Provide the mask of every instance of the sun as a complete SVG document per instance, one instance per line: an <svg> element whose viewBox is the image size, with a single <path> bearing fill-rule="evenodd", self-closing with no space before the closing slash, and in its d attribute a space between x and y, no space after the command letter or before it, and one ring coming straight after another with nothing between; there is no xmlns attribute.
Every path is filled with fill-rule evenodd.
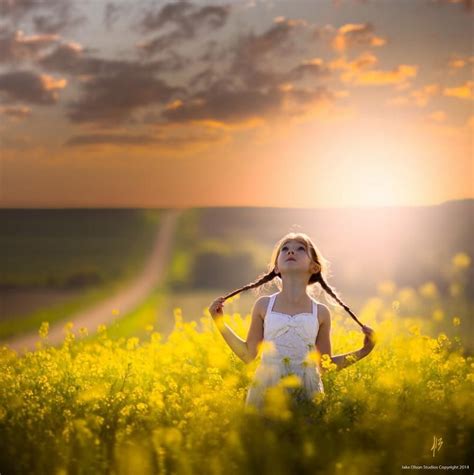
<svg viewBox="0 0 474 475"><path fill-rule="evenodd" d="M317 160L314 151L314 138L305 142L307 159L306 163L319 178L318 186L324 189L324 194L327 199L336 202L341 206L356 207L371 207L411 205L427 192L427 187L431 186L428 182L422 164L426 162L424 153L419 144L419 138L414 131L410 129L409 124L402 124L368 118L364 120L359 117L344 124L339 124L337 129L327 129L323 137L322 129L318 129Z"/></svg>

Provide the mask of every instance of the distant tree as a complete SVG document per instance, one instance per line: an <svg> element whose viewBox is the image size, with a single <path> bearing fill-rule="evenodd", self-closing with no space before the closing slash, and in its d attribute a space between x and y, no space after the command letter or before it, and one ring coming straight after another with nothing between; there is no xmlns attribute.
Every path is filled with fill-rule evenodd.
<svg viewBox="0 0 474 475"><path fill-rule="evenodd" d="M195 288L230 288L239 286L257 272L253 256L247 252L224 253L219 251L207 250L197 252L194 261L191 274L191 285Z"/></svg>

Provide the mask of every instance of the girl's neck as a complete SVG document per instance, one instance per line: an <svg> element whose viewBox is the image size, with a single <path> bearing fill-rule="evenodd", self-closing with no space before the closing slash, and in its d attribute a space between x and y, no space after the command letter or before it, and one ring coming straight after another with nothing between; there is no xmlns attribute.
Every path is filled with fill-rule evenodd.
<svg viewBox="0 0 474 475"><path fill-rule="evenodd" d="M306 290L306 285L302 286L300 282L285 282L280 293L280 299L284 302L290 305L295 305L303 303L307 301L308 297Z"/></svg>

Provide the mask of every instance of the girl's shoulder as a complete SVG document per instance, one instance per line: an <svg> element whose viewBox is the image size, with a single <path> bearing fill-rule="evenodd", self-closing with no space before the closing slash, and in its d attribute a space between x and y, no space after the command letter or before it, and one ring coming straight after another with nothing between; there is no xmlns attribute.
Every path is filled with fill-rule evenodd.
<svg viewBox="0 0 474 475"><path fill-rule="evenodd" d="M272 295L267 295L265 296L261 296L256 300L254 305L258 310L260 317L264 320L266 315L269 304L272 297Z"/></svg>
<svg viewBox="0 0 474 475"><path fill-rule="evenodd" d="M318 307L318 315L320 323L330 323L331 319L331 314L329 308L325 304L318 302L317 301Z"/></svg>

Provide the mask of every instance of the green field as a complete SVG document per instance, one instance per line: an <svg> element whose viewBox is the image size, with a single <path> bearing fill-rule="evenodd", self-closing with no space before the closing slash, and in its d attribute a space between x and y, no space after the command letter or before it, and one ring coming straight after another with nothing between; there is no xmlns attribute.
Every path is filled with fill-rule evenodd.
<svg viewBox="0 0 474 475"><path fill-rule="evenodd" d="M0 211L0 259L2 263L2 271L0 277L0 287L12 287L45 286L57 288L86 286L123 279L140 269L148 253L160 221L160 211L154 210L73 209L61 210L4 210Z"/></svg>
<svg viewBox="0 0 474 475"><path fill-rule="evenodd" d="M92 306L129 285L143 268L160 224L161 212L154 210L1 210L0 258L2 262L0 286L26 289L34 287L36 291L42 288L69 289L73 288L80 290L77 295L59 303L52 303L29 313L1 315L0 326L0 339L5 339L37 328L45 319L52 323L67 320L68 316Z"/></svg>

